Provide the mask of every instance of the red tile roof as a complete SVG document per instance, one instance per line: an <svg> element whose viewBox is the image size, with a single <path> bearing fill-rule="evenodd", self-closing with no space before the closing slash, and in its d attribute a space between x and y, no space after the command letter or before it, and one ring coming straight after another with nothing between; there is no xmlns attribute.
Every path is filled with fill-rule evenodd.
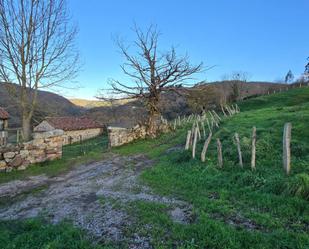
<svg viewBox="0 0 309 249"><path fill-rule="evenodd" d="M80 130L91 129L98 128L102 128L103 126L97 122L89 118L85 117L49 117L45 119L48 123L56 129L60 129L65 131Z"/></svg>
<svg viewBox="0 0 309 249"><path fill-rule="evenodd" d="M9 117L8 111L7 113L3 108L1 108L0 106L0 119L8 119Z"/></svg>

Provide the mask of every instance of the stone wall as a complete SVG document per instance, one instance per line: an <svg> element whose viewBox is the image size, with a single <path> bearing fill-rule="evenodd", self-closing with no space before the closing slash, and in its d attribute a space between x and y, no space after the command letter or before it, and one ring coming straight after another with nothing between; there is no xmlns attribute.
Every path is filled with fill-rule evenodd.
<svg viewBox="0 0 309 249"><path fill-rule="evenodd" d="M58 159L62 158L62 143L63 139L62 137L64 133L62 130L54 130L52 131L39 133L35 133L32 141L26 143L22 143L18 145L9 145L5 147L0 147L0 171L10 172L14 169L23 170L27 168L31 164Z"/></svg>
<svg viewBox="0 0 309 249"><path fill-rule="evenodd" d="M146 138L147 134L146 132L146 128L147 127L138 125L132 128L109 127L108 126L108 131L109 147L115 147L123 145L131 142L138 139L142 139ZM159 134L160 133L165 133L169 131L170 131L170 127L167 125L163 124L162 123L158 129Z"/></svg>
<svg viewBox="0 0 309 249"><path fill-rule="evenodd" d="M102 134L103 133L103 129L101 128L95 128L93 129L78 130L72 131L66 131L64 132L63 141L63 145L66 145L72 143L78 142L96 137Z"/></svg>

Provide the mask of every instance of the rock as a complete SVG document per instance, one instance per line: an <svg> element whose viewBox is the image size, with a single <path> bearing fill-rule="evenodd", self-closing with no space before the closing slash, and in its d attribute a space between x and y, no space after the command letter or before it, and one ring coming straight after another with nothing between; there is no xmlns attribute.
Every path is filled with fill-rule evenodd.
<svg viewBox="0 0 309 249"><path fill-rule="evenodd" d="M22 165L23 161L22 157L19 155L18 155L9 163L9 167L10 166L14 168L16 168Z"/></svg>
<svg viewBox="0 0 309 249"><path fill-rule="evenodd" d="M6 159L13 159L15 156L16 155L15 152L7 152L3 154L5 160Z"/></svg>
<svg viewBox="0 0 309 249"><path fill-rule="evenodd" d="M35 146L39 147L44 143L44 139L40 138L37 138L32 141L33 146Z"/></svg>
<svg viewBox="0 0 309 249"><path fill-rule="evenodd" d="M16 169L19 170L24 170L28 167L25 165L21 165L23 166L20 166Z"/></svg>
<svg viewBox="0 0 309 249"><path fill-rule="evenodd" d="M52 149L47 149L46 152L48 154L53 154L57 153L58 149L56 148L50 148Z"/></svg>
<svg viewBox="0 0 309 249"><path fill-rule="evenodd" d="M27 150L21 150L20 153L19 153L22 158L27 158L25 157L29 156L29 151Z"/></svg>
<svg viewBox="0 0 309 249"><path fill-rule="evenodd" d="M23 165L28 166L31 164L29 160L25 160L23 163Z"/></svg>
<svg viewBox="0 0 309 249"><path fill-rule="evenodd" d="M0 161L0 169L2 169L6 168L6 164L7 165L5 161Z"/></svg>

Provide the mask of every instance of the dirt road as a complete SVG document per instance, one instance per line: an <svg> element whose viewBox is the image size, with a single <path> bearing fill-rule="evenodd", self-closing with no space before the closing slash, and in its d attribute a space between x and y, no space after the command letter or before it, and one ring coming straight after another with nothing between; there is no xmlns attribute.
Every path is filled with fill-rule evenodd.
<svg viewBox="0 0 309 249"><path fill-rule="evenodd" d="M189 218L190 210L190 206L183 202L172 198L155 195L150 188L141 184L138 177L143 170L153 166L153 162L143 155L129 156L128 157L111 154L106 160L74 168L73 170L63 175L55 177L49 177L42 175L31 177L22 181L14 181L0 185L0 219L22 219L36 217L43 217L49 220L53 223L57 223L63 220L71 220L74 225L86 230L95 238L114 241L118 242L125 241L129 244L129 248L151 248L151 238L141 238L138 234L128 239L123 232L125 228L131 225L134 221L123 208L118 208L114 205L115 201L125 204L133 201L140 200L167 204L170 208L169 215L174 222L187 223Z"/></svg>

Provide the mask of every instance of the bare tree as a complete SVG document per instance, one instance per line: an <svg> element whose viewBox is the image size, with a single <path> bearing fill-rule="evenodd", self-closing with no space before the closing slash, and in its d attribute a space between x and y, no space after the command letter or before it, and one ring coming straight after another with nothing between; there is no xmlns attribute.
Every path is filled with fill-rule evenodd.
<svg viewBox="0 0 309 249"><path fill-rule="evenodd" d="M243 98L243 91L246 83L249 79L250 77L249 73L240 71L236 71L238 72L235 72L230 75L225 75L223 76L223 80L228 82L230 86L231 93L230 95L230 99L232 102L242 100Z"/></svg>
<svg viewBox="0 0 309 249"><path fill-rule="evenodd" d="M59 86L64 82L75 77L79 67L79 56L74 43L77 32L77 26L70 24L70 17L67 10L66 0L0 0L0 81L10 83L10 95L16 99L19 107L22 121L22 129L25 140L31 139L31 122L37 103L38 88L51 88Z"/></svg>
<svg viewBox="0 0 309 249"><path fill-rule="evenodd" d="M201 113L210 109L212 109L217 106L220 101L221 94L220 93L215 85L211 84L201 83L203 84L196 84L194 87L187 89L187 92L186 97L188 105L193 112L197 113Z"/></svg>
<svg viewBox="0 0 309 249"><path fill-rule="evenodd" d="M128 76L133 80L132 84L125 84L117 80L111 80L110 83L113 93L117 94L123 97L141 99L145 105L148 111L147 132L149 136L154 137L157 132L156 121L161 112L159 106L161 92L177 89L178 85L184 83L191 78L193 74L201 72L202 68L202 62L198 65L191 65L188 60L188 56L178 57L174 48L167 52L162 53L158 52L158 39L160 35L156 27L150 26L145 33L135 25L134 31L136 35L136 39L134 43L137 49L137 55L132 55L129 53L128 48L123 42L118 39L117 44L126 61L121 67L124 74Z"/></svg>

